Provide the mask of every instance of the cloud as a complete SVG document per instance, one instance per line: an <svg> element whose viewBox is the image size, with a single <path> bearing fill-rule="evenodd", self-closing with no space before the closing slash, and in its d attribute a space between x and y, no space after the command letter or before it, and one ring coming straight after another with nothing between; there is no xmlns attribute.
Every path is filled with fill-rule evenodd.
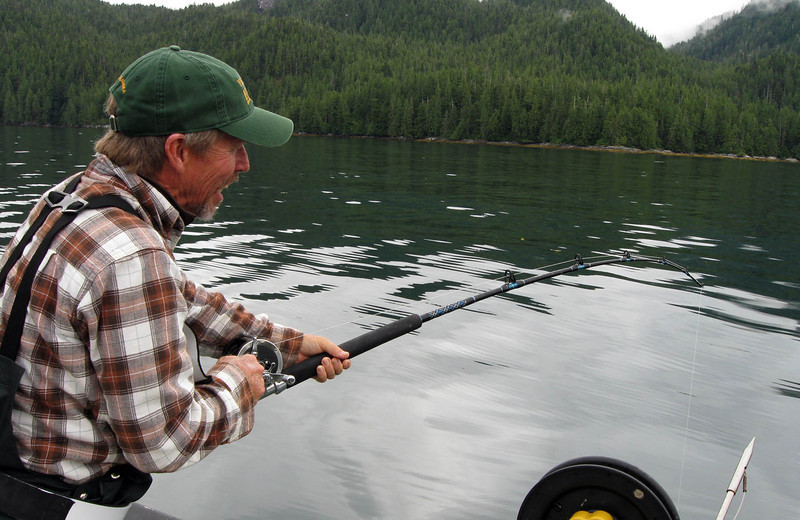
<svg viewBox="0 0 800 520"><path fill-rule="evenodd" d="M800 3L800 0L752 0L748 6L752 5L753 6L766 11L776 10L786 6L787 5L793 3L797 4Z"/></svg>

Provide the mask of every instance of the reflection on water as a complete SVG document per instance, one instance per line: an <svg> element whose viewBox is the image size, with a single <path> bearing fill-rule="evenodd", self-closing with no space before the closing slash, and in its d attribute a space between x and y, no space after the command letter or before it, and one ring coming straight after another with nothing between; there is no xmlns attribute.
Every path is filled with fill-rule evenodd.
<svg viewBox="0 0 800 520"><path fill-rule="evenodd" d="M774 388L781 394L789 397L800 398L800 382L782 380L774 384Z"/></svg>
<svg viewBox="0 0 800 520"><path fill-rule="evenodd" d="M800 506L793 487L800 462L798 412L799 383L797 277L790 268L798 258L798 244L790 239L800 227L800 181L796 165L508 147L302 137L278 149L250 149L252 171L228 189L216 222L192 224L175 253L190 277L280 322L342 341L411 313L422 313L503 284L506 269L521 278L540 274L580 253L584 258L621 249L669 257L706 284L701 290L679 270L639 265L604 267L541 282L454 312L357 359L347 376L322 386L311 382L259 404L257 427L247 438L174 475L159 475L144 502L185 518L512 518L531 486L550 468L570 458L588 455L614 456L646 470L667 490L684 518L708 518L716 513L741 450L757 436L744 512L755 518L787 516ZM37 196L89 158L91 130L1 129L0 239L7 242ZM219 486L219 477L236 474L235 485Z"/></svg>

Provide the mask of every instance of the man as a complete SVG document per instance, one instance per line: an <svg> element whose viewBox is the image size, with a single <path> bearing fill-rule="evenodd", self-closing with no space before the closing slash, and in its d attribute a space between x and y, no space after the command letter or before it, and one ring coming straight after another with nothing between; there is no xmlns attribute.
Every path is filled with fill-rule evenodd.
<svg viewBox="0 0 800 520"><path fill-rule="evenodd" d="M73 502L124 506L142 496L150 482L149 473L174 471L199 461L216 447L243 437L253 428L255 404L265 391L263 367L253 355L225 356L225 347L242 338L261 337L278 344L285 367L321 352L330 354L317 369L317 381L331 379L350 366L347 353L328 340L278 325L188 280L171 254L184 229L194 218L209 219L223 200L222 191L250 168L245 142L266 146L280 146L292 136L292 121L255 107L237 71L217 59L173 46L151 52L132 63L111 87L109 99L110 129L96 145L97 157L72 184L62 183L38 203L3 255L5 283L0 283L0 332L4 336L0 390L12 388L10 420L14 440L0 447L0 511L17 518L25 517L24 505L41 510L39 495L21 501L16 494L42 489L80 500ZM193 382L195 369L187 344L196 344L204 354L219 358L202 382ZM46 234L61 217L67 222L47 246ZM29 299L18 318L12 319L14 302ZM34 265L29 290L23 278L27 266ZM15 248L30 234L30 247ZM38 248L43 250L39 266L33 258ZM70 508L71 500L51 506ZM19 373L19 384L9 374Z"/></svg>

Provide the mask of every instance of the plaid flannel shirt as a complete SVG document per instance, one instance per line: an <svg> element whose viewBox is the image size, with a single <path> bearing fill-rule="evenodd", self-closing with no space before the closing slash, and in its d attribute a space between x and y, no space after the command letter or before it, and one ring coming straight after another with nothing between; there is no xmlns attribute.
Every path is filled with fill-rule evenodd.
<svg viewBox="0 0 800 520"><path fill-rule="evenodd" d="M255 401L242 371L230 363L222 363L207 372L212 382L195 385L183 324L192 329L203 354L219 357L225 345L243 335L266 337L282 347L285 366L295 363L302 337L299 332L273 323L188 280L171 254L185 225L172 200L138 176L126 172L101 155L89 165L75 194L85 198L96 194L115 193L131 203L140 217L115 208L82 211L55 239L36 276L16 363L25 369L15 401L11 422L22 462L33 471L58 475L71 483L81 483L105 473L114 465L128 462L144 472L171 472L199 461L219 445L239 439L253 429ZM16 266L11 270L0 303L0 333L4 332L21 276L39 241L60 212L54 210ZM10 244L5 258L42 208L41 200Z"/></svg>

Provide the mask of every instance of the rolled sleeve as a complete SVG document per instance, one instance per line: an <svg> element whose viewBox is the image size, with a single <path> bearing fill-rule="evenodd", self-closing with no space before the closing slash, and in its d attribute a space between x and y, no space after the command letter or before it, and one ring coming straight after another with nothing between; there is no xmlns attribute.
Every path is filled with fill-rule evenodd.
<svg viewBox="0 0 800 520"><path fill-rule="evenodd" d="M203 354L218 358L223 355L224 348L235 340L244 337L260 337L271 341L278 346L282 354L284 366L289 366L295 363L303 340L303 333L295 329L274 323L264 314L255 315L247 311L241 304L229 302L221 293L206 290L203 286L184 279L184 298L189 306L187 322L195 334Z"/></svg>

